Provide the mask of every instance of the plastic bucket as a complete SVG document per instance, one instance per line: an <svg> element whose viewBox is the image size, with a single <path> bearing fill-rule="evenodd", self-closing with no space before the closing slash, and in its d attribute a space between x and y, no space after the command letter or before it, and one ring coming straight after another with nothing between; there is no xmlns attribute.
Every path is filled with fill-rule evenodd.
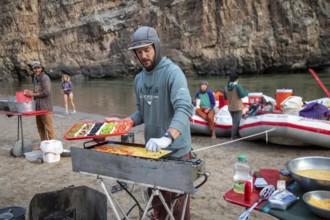
<svg viewBox="0 0 330 220"><path fill-rule="evenodd" d="M51 163L60 161L60 155L63 151L63 146L61 141L57 140L44 140L46 141L42 141L40 147L43 153L43 161L47 163Z"/></svg>
<svg viewBox="0 0 330 220"><path fill-rule="evenodd" d="M16 101L19 102L28 102L32 101L32 97L25 96L23 91L19 91L21 92L16 92Z"/></svg>
<svg viewBox="0 0 330 220"><path fill-rule="evenodd" d="M249 93L248 96L249 104L256 104L260 101L263 96L263 93Z"/></svg>
<svg viewBox="0 0 330 220"><path fill-rule="evenodd" d="M277 89L276 92L275 97L276 95L276 109L280 110L282 109L281 104L282 102L288 98L288 97L293 95L293 90L291 89Z"/></svg>

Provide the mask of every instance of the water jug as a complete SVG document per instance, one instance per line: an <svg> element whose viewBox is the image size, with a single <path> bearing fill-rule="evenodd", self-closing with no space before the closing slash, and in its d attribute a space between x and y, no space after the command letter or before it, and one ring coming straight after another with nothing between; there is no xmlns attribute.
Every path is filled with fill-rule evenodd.
<svg viewBox="0 0 330 220"><path fill-rule="evenodd" d="M248 162L247 160L247 156L243 154L242 154L238 156L237 161L234 165L234 175L233 180L234 186L233 190L237 193L244 194L244 186L246 181L250 181L251 190L252 192L253 186L253 178L251 174L252 170L251 166Z"/></svg>

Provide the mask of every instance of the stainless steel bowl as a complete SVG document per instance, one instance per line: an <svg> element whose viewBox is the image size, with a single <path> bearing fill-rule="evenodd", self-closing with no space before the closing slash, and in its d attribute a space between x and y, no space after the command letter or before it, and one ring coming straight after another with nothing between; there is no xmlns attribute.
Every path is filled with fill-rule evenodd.
<svg viewBox="0 0 330 220"><path fill-rule="evenodd" d="M61 153L61 157L70 157L71 155L71 150L69 149L63 149L63 152Z"/></svg>
<svg viewBox="0 0 330 220"><path fill-rule="evenodd" d="M330 209L323 209L313 205L307 201L312 198L314 198L320 200L326 200L324 199L330 200L330 191L311 191L306 193L303 196L303 200L306 204L311 212L312 212L317 215L326 219L329 219L330 215Z"/></svg>
<svg viewBox="0 0 330 220"><path fill-rule="evenodd" d="M303 189L307 191L320 190L330 190L330 181L314 179L302 176L296 173L299 171L304 170L314 169L323 170L329 170L330 172L330 157L312 156L308 156L310 157L304 157L296 158L289 160L286 164L287 169L290 171L292 177Z"/></svg>

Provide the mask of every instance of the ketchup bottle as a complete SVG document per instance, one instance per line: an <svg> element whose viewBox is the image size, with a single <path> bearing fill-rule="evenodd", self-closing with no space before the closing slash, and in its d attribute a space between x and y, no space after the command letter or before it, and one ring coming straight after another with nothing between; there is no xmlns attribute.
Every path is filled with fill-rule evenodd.
<svg viewBox="0 0 330 220"><path fill-rule="evenodd" d="M251 182L249 181L245 181L244 188L244 200L246 201L250 201L252 193L251 188Z"/></svg>

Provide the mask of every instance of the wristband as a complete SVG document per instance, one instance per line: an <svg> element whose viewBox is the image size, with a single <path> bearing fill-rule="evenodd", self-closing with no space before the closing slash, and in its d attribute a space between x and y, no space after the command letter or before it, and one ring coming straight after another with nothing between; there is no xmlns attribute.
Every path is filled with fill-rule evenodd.
<svg viewBox="0 0 330 220"><path fill-rule="evenodd" d="M169 138L173 141L174 141L174 139L171 133L167 131L166 131L163 136Z"/></svg>

